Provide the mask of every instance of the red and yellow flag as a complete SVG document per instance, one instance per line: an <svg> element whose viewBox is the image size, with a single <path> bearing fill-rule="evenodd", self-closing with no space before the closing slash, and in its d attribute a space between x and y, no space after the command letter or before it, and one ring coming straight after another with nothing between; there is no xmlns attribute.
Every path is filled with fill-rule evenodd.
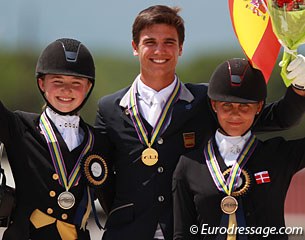
<svg viewBox="0 0 305 240"><path fill-rule="evenodd" d="M267 82L268 82L279 53L280 45L272 29L271 20L263 2L265 0L229 0L229 7L232 24L236 35L244 52L254 67L261 70Z"/></svg>

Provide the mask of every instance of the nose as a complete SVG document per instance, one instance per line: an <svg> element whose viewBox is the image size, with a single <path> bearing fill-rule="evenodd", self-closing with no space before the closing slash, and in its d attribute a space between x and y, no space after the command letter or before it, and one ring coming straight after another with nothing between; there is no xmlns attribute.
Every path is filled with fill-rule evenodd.
<svg viewBox="0 0 305 240"><path fill-rule="evenodd" d="M64 92L71 92L72 90L71 85L69 84L63 84L62 88L60 89Z"/></svg>
<svg viewBox="0 0 305 240"><path fill-rule="evenodd" d="M161 53L165 51L165 47L163 43L158 43L160 44L156 44L155 53Z"/></svg>
<svg viewBox="0 0 305 240"><path fill-rule="evenodd" d="M231 112L232 115L239 115L239 107L237 106L233 106Z"/></svg>

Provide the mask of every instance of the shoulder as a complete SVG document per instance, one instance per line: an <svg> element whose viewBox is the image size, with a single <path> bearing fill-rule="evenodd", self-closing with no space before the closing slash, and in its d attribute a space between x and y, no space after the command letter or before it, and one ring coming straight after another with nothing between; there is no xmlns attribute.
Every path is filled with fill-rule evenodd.
<svg viewBox="0 0 305 240"><path fill-rule="evenodd" d="M288 140L282 137L275 137L262 142L261 141L262 148L269 152L274 152L280 154L278 153L284 152L288 152L294 150L294 149L298 151L298 150L305 151L303 145L304 147L305 142L305 138L298 139L294 139Z"/></svg>
<svg viewBox="0 0 305 240"><path fill-rule="evenodd" d="M129 86L114 93L101 97L98 102L99 105L106 104L112 104L116 102L119 102L129 89L131 87Z"/></svg>
<svg viewBox="0 0 305 240"><path fill-rule="evenodd" d="M93 127L82 120L82 124L83 126L87 126L87 129L93 134L94 142L93 151L99 154L104 158L109 159L110 157L110 152L111 146L110 141L108 137L105 133L100 132L99 129Z"/></svg>
<svg viewBox="0 0 305 240"><path fill-rule="evenodd" d="M264 141L259 141L261 146L262 147L266 149L269 149L269 151L276 151L280 148L285 144L287 143L287 140L285 138L281 137L273 137L275 138L271 138Z"/></svg>
<svg viewBox="0 0 305 240"><path fill-rule="evenodd" d="M257 153L261 156L266 156L270 158L270 159L274 159L278 162L281 162L280 158L284 163L288 159L292 159L298 156L300 156L304 155L305 151L304 145L305 143L305 138L302 139L288 140L282 137L275 137L264 141L260 141L260 145L259 143L258 148L259 151Z"/></svg>
<svg viewBox="0 0 305 240"><path fill-rule="evenodd" d="M104 148L109 148L109 140L106 134L100 132L99 129L98 129L87 123L81 119L82 128L85 127L93 134L95 145L100 146Z"/></svg>
<svg viewBox="0 0 305 240"><path fill-rule="evenodd" d="M14 112L16 113L15 114L22 120L22 122L26 123L30 123L32 126L33 120L34 122L38 121L40 114L27 112L22 111L18 110Z"/></svg>
<svg viewBox="0 0 305 240"><path fill-rule="evenodd" d="M198 95L207 96L208 84L206 83L194 84L196 83L187 83L185 84L184 84L187 89L194 95L196 96Z"/></svg>

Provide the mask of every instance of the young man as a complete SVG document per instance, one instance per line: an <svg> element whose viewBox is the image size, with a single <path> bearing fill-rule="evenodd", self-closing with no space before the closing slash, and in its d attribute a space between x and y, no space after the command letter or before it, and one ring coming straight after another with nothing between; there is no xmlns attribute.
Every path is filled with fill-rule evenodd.
<svg viewBox="0 0 305 240"><path fill-rule="evenodd" d="M37 63L36 72L38 87L46 102L46 107L42 114L37 114L18 111L12 112L6 109L0 101L0 141L4 143L15 182L16 188L16 207L13 213L12 220L4 234L3 239L26 240L30 239L61 240L90 239L89 232L85 228L94 198L93 192L88 186L81 167L81 162L84 161L84 166L94 159L95 165L99 170L94 172L95 180L103 186L107 187L107 157L108 141L80 118L79 111L85 103L91 92L95 82L95 68L92 56L88 49L80 41L65 38L54 41L41 53ZM86 168L88 180L92 180L90 169ZM103 151L103 155L98 155L99 151Z"/></svg>
<svg viewBox="0 0 305 240"><path fill-rule="evenodd" d="M107 222L103 239L127 239L138 240L161 239L172 240L173 236L172 192L171 188L172 174L181 155L192 150L208 140L217 127L217 123L211 114L207 99L207 85L183 84L175 73L176 66L183 49L184 35L184 26L183 19L178 15L179 9L158 5L149 7L138 14L133 25L133 39L132 43L134 55L139 57L140 67L140 73L131 86L101 99L99 103L96 124L100 131L107 134L114 147L114 169L116 178L115 197L111 212ZM293 88L289 88L286 95L281 101L266 108L258 125L262 129L277 129L286 128L296 123L300 118L305 108L305 99L294 92Z"/></svg>
<svg viewBox="0 0 305 240"><path fill-rule="evenodd" d="M287 141L280 137L270 139L264 142L257 140L251 130L254 123L259 117L267 95L267 88L263 74L258 70L253 68L246 59L231 59L219 65L214 72L209 83L208 93L213 111L219 123L219 127L207 144L203 144L200 148L181 157L173 176L174 216L174 240L191 240L240 239L251 240L262 239L287 240L289 236L285 233L284 206L286 194L293 175L305 167L305 139ZM239 231L234 234L235 229Z"/></svg>

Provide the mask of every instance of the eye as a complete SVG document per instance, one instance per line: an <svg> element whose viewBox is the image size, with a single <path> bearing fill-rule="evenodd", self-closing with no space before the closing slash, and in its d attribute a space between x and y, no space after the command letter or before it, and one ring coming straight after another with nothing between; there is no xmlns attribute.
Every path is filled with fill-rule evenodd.
<svg viewBox="0 0 305 240"><path fill-rule="evenodd" d="M56 85L59 85L63 83L62 80L56 79L55 78L52 82Z"/></svg>
<svg viewBox="0 0 305 240"><path fill-rule="evenodd" d="M224 105L222 106L227 107L231 107L233 105L230 103L226 102L222 104Z"/></svg>
<svg viewBox="0 0 305 240"><path fill-rule="evenodd" d="M171 40L166 40L165 43L167 45L176 45L176 41L174 40L173 40L169 39Z"/></svg>
<svg viewBox="0 0 305 240"><path fill-rule="evenodd" d="M72 85L75 86L80 86L81 84L81 82L79 81L76 81L72 82Z"/></svg>
<svg viewBox="0 0 305 240"><path fill-rule="evenodd" d="M148 39L144 41L143 44L149 46L151 46L155 44L155 41L152 39Z"/></svg>
<svg viewBox="0 0 305 240"><path fill-rule="evenodd" d="M247 104L241 104L240 103L239 108L244 111L249 109L250 106Z"/></svg>
<svg viewBox="0 0 305 240"><path fill-rule="evenodd" d="M221 105L224 111L230 111L233 107L232 103L227 102L223 102Z"/></svg>

